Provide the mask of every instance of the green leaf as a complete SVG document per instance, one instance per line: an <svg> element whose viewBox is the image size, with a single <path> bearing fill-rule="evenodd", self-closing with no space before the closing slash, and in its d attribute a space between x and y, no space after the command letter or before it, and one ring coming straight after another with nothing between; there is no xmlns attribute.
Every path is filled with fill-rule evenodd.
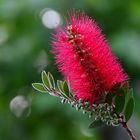
<svg viewBox="0 0 140 140"><path fill-rule="evenodd" d="M125 108L127 104L127 102L131 99L129 98L133 98L133 88L131 88L127 90L126 97L125 96L126 100L125 103Z"/></svg>
<svg viewBox="0 0 140 140"><path fill-rule="evenodd" d="M64 81L63 88L64 93L68 96L69 96L69 89L68 85L66 81Z"/></svg>
<svg viewBox="0 0 140 140"><path fill-rule="evenodd" d="M42 71L41 75L42 81L45 87L49 90L50 86L48 76L46 72L44 71Z"/></svg>
<svg viewBox="0 0 140 140"><path fill-rule="evenodd" d="M103 124L104 123L100 120L96 121L93 121L89 126L89 128L94 128L101 127Z"/></svg>
<svg viewBox="0 0 140 140"><path fill-rule="evenodd" d="M57 80L57 85L58 89L62 94L63 90L63 83L64 85L63 81Z"/></svg>
<svg viewBox="0 0 140 140"><path fill-rule="evenodd" d="M46 90L43 84L41 83L33 83L32 86L34 89L40 92L46 92Z"/></svg>
<svg viewBox="0 0 140 140"><path fill-rule="evenodd" d="M128 121L131 117L133 113L135 103L133 98L131 97L128 102L125 109L124 113L125 115L125 119L127 123Z"/></svg>
<svg viewBox="0 0 140 140"><path fill-rule="evenodd" d="M120 94L116 96L115 101L115 108L117 113L121 113L123 111L125 104L125 94L123 89L119 89L118 94Z"/></svg>
<svg viewBox="0 0 140 140"><path fill-rule="evenodd" d="M105 102L109 104L110 106L112 104L113 100L113 99L115 96L115 94L111 93L107 93L105 100Z"/></svg>
<svg viewBox="0 0 140 140"><path fill-rule="evenodd" d="M128 93L130 97L133 97L133 88L129 89Z"/></svg>
<svg viewBox="0 0 140 140"><path fill-rule="evenodd" d="M69 86L68 85L66 81L63 81L57 80L57 87L61 95L62 96L66 98L68 98L70 94ZM71 96L73 96L72 94Z"/></svg>
<svg viewBox="0 0 140 140"><path fill-rule="evenodd" d="M51 73L49 71L48 73L48 77L50 88L54 88L55 90L55 82L53 77Z"/></svg>

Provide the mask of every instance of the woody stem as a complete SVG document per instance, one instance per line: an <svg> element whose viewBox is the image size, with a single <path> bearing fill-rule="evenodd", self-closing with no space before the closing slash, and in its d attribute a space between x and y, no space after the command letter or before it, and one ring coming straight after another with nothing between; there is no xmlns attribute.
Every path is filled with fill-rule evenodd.
<svg viewBox="0 0 140 140"><path fill-rule="evenodd" d="M134 135L132 131L128 126L126 122L122 119L121 123L124 129L125 129L127 133L131 138L131 140L137 140L137 139Z"/></svg>

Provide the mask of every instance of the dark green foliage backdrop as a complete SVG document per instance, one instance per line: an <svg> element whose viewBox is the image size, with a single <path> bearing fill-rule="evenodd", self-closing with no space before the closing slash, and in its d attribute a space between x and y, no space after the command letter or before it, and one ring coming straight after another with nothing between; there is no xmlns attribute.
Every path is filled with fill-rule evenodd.
<svg viewBox="0 0 140 140"><path fill-rule="evenodd" d="M131 85L134 87L136 103L135 112L133 117L129 124L134 131L138 138L140 138L139 129L140 131L140 107L139 109L140 101L140 0L114 0L116 1L108 0L54 0L25 0L21 1L17 0L0 0L0 140L66 140L98 140L97 136L94 136L95 132L87 128L90 122L87 117L80 112L77 112L68 105L62 105L58 99L44 94L39 94L31 88L31 83L35 81L40 81L40 71L44 69L51 72L57 79L61 79L62 77L57 71L53 56L50 52L51 46L51 34L53 31L43 26L40 15L40 11L45 8L51 8L59 12L62 16L67 15L67 9L73 9L84 10L87 14L95 19L101 27L109 42L114 52L119 58L125 70L130 75ZM30 96L32 99L30 115L26 118L17 118L10 110L9 105L11 100L18 95ZM118 133L118 139L120 140L125 134Z"/></svg>

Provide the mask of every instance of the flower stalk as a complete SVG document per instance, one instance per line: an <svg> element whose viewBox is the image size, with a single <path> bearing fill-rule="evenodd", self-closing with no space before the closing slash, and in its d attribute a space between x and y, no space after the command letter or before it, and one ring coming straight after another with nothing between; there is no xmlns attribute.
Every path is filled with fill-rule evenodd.
<svg viewBox="0 0 140 140"><path fill-rule="evenodd" d="M130 136L131 140L137 140L137 139L130 128L128 126L126 121L125 121L123 116L121 116L120 119L120 123L126 131L129 136Z"/></svg>

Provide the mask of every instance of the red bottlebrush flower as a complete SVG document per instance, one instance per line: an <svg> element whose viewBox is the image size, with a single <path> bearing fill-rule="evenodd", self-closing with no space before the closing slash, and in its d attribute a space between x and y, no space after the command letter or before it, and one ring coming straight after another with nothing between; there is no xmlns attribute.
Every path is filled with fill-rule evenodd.
<svg viewBox="0 0 140 140"><path fill-rule="evenodd" d="M54 36L55 40L53 40L53 52L56 58L56 62L59 66L59 70L64 74L65 80L69 81L71 89L78 99L82 99L85 101L90 101L93 103L99 103L102 98L105 94L105 92L110 92L117 85L122 83L128 79L127 75L123 70L117 59L113 54L107 42L101 32L99 28L93 20L83 13L75 12L70 13L70 22L67 21L66 28L62 27L56 30L56 34Z"/></svg>

